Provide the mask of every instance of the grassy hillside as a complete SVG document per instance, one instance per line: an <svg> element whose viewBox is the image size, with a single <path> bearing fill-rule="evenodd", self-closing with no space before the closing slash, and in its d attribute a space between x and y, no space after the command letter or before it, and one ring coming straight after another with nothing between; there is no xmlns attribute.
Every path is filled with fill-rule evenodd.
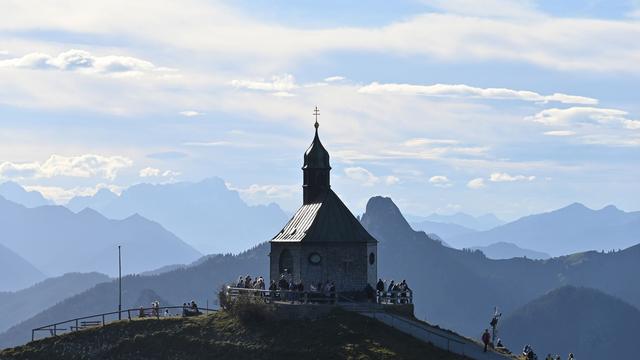
<svg viewBox="0 0 640 360"><path fill-rule="evenodd" d="M226 312L195 318L148 319L116 322L106 326L33 342L23 346L0 352L0 360L27 359L31 360L61 358L70 360L81 359L300 359L463 359L407 336L374 320L337 309L330 314L315 320L262 320L258 317L244 320Z"/></svg>

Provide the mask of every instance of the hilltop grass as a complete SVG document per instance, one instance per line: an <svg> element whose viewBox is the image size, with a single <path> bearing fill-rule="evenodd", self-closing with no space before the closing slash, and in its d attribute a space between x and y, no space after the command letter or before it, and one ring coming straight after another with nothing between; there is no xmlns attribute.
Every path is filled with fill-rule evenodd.
<svg viewBox="0 0 640 360"><path fill-rule="evenodd" d="M56 337L35 341L25 345L0 352L0 359L28 359L32 360L61 358L68 359L276 359L434 359L452 360L464 358L426 344L366 317L340 310L336 310L328 315L316 320L263 320L253 321L225 311L195 318L146 319L114 322L104 327L89 329Z"/></svg>

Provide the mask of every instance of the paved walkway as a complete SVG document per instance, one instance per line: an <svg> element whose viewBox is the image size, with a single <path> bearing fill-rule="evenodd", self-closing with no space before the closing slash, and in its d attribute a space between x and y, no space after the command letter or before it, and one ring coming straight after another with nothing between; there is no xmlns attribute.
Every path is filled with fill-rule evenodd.
<svg viewBox="0 0 640 360"><path fill-rule="evenodd" d="M356 304L345 304L343 308L377 320L402 332L412 336L422 341L431 343L435 346L453 353L466 356L473 359L485 360L511 360L516 359L516 357L491 351L483 352L483 345L476 341L417 320L379 310L376 306L364 306Z"/></svg>

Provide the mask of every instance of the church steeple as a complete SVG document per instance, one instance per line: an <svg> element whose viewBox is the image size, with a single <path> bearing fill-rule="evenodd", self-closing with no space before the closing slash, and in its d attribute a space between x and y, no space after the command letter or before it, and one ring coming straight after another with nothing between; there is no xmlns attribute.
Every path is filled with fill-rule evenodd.
<svg viewBox="0 0 640 360"><path fill-rule="evenodd" d="M315 128L315 136L310 146L304 154L303 177L303 204L309 204L318 201L321 195L325 193L330 187L330 159L329 154L320 141L318 133L319 124L317 118L319 115L319 109L316 107L313 114L316 119L314 126Z"/></svg>

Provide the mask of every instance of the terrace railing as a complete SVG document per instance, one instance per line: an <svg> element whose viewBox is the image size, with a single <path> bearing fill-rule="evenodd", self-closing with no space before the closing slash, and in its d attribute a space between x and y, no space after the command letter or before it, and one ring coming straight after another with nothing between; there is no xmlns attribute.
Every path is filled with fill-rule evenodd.
<svg viewBox="0 0 640 360"><path fill-rule="evenodd" d="M106 325L108 323L122 319L128 320L151 317L159 318L164 317L167 309L169 316L190 316L217 311L216 309L202 308L198 308L198 312L182 306L165 306L167 307L149 308L134 308L85 316L46 325L32 329L32 341L36 339L36 334L43 332L47 333L51 336L56 336L60 334Z"/></svg>
<svg viewBox="0 0 640 360"><path fill-rule="evenodd" d="M242 297L254 302L270 303L271 302L293 302L306 304L308 303L335 304L339 302L355 302L346 294L342 294L337 292L328 292L304 290L305 291L289 290L265 290L249 288L242 288L226 286L226 294L230 301L234 301ZM381 304L413 304L413 294L411 290L405 291L376 292L376 301Z"/></svg>
<svg viewBox="0 0 640 360"><path fill-rule="evenodd" d="M247 299L252 302L266 303L279 302L313 303L334 304L339 300L339 292L321 292L307 291L285 290L266 290L247 288L242 288L227 286L225 293L230 301L235 301L241 298Z"/></svg>

